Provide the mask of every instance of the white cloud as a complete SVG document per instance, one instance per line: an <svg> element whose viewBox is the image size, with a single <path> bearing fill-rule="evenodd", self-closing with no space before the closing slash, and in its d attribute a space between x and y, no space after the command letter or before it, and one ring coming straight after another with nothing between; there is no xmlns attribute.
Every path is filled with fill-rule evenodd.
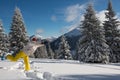
<svg viewBox="0 0 120 80"><path fill-rule="evenodd" d="M68 6L65 11L65 21L70 22L74 21L78 19L79 19L79 18L84 11L86 6L86 4L81 5L77 4L76 5Z"/></svg>
<svg viewBox="0 0 120 80"><path fill-rule="evenodd" d="M87 5L86 4L88 3L86 3L82 5L76 4L77 5L68 6L65 11L65 20L68 24L69 25L64 26L62 30L60 31L63 33L65 33L74 29L79 26L80 26L81 22L84 18L83 16L85 12ZM98 18L102 23L106 20L105 17L105 12L108 12L105 10L100 10L102 11L98 11L97 10L96 15ZM116 14L118 15L116 16L120 22L120 16L119 18L120 14ZM120 30L120 27L119 28Z"/></svg>
<svg viewBox="0 0 120 80"><path fill-rule="evenodd" d="M42 33L45 31L42 29L37 29L36 32L35 36L36 35L38 37L43 38Z"/></svg>
<svg viewBox="0 0 120 80"><path fill-rule="evenodd" d="M37 29L36 32L36 34L41 34L45 31L41 29Z"/></svg>
<svg viewBox="0 0 120 80"><path fill-rule="evenodd" d="M76 28L80 26L80 20L76 22L66 26L65 26L62 30L65 32L63 33L71 31Z"/></svg>
<svg viewBox="0 0 120 80"><path fill-rule="evenodd" d="M79 13L81 14L79 17L79 19L76 19L75 22L67 26L65 26L68 32L69 31L70 31L74 29L79 26L80 26L82 20L84 19L83 14ZM103 10L98 12L97 11L96 15L101 22L105 21L105 14L106 10Z"/></svg>
<svg viewBox="0 0 120 80"><path fill-rule="evenodd" d="M101 22L102 22L106 20L105 17L105 12L108 12L105 10L104 10L97 12L97 14L96 15Z"/></svg>
<svg viewBox="0 0 120 80"><path fill-rule="evenodd" d="M68 6L65 10L65 20L68 24L69 22L69 25L66 25L65 28L64 26L60 32L65 33L74 29L80 25L80 21L83 20L84 16L83 18L83 14L85 10L87 3L86 3L82 5L78 4L70 6Z"/></svg>
<svg viewBox="0 0 120 80"><path fill-rule="evenodd" d="M57 19L55 15L52 15L51 18L52 21L57 21Z"/></svg>
<svg viewBox="0 0 120 80"><path fill-rule="evenodd" d="M66 26L66 28L69 32L70 31L78 27L80 27L81 23L81 22L84 18L82 13L78 20L75 20L77 21L71 24L72 25Z"/></svg>
<svg viewBox="0 0 120 80"><path fill-rule="evenodd" d="M105 10L104 10L97 12L97 14L96 15L101 22L102 23L106 20L105 16L105 12L108 12ZM118 12L117 15L114 17L118 19L119 22L120 20L120 16L119 18L120 14ZM120 26L118 26L118 29L120 29Z"/></svg>

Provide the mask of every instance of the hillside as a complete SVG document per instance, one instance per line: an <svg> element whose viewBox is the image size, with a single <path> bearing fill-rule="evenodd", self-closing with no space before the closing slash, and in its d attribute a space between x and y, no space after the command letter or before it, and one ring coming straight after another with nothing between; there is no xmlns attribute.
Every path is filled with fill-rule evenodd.
<svg viewBox="0 0 120 80"><path fill-rule="evenodd" d="M81 35L80 30L79 28L77 28L73 29L73 30L69 32L64 34L71 48L69 49L74 50L76 49L76 41L77 43ZM52 42L51 41L51 46L53 50L54 50L58 49L58 45L60 41L61 36L59 37L55 40Z"/></svg>

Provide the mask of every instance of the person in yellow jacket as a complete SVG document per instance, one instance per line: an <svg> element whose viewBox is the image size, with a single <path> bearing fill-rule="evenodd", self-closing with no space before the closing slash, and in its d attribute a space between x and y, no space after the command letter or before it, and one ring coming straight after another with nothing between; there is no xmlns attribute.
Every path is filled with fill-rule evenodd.
<svg viewBox="0 0 120 80"><path fill-rule="evenodd" d="M30 42L27 42L29 43L14 56L9 54L5 57L9 60L14 61L20 60L18 59L23 58L25 67L25 71L29 71L30 69L29 56L29 55L33 54L38 47L44 46L44 45L38 42L37 39L38 38L32 38Z"/></svg>

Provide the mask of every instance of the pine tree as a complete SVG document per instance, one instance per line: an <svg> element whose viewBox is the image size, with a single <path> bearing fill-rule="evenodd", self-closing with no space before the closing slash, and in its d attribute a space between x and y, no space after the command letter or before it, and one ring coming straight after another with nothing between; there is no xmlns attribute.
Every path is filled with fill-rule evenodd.
<svg viewBox="0 0 120 80"><path fill-rule="evenodd" d="M111 1L109 0L107 11L106 14L105 12L106 18L108 20L104 21L103 26L104 24L105 34L105 35L107 43L110 47L110 53L111 51L110 56L110 61L113 62L120 62L120 30L118 28L120 22L117 20L115 13L113 10Z"/></svg>
<svg viewBox="0 0 120 80"><path fill-rule="evenodd" d="M28 41L28 38L25 26L22 16L22 15L19 8L16 7L12 22L11 27L11 29L9 30L11 30L9 34L10 39L9 42L10 40L10 45L12 49L13 52L14 50L14 54L15 54L21 49L25 46Z"/></svg>
<svg viewBox="0 0 120 80"><path fill-rule="evenodd" d="M79 60L79 52L78 54L79 50L79 44L77 40L76 45L75 54L74 58L75 60Z"/></svg>
<svg viewBox="0 0 120 80"><path fill-rule="evenodd" d="M2 21L0 21L0 54L2 55L7 52L8 52L8 41L7 36L4 31L2 23Z"/></svg>
<svg viewBox="0 0 120 80"><path fill-rule="evenodd" d="M65 36L63 35L62 34L61 41L59 44L59 47L58 52L59 50L58 59L72 59L72 57L69 44L68 43L66 40Z"/></svg>
<svg viewBox="0 0 120 80"><path fill-rule="evenodd" d="M46 46L41 46L43 47L38 47L34 54L35 58L48 58L47 49L46 51Z"/></svg>
<svg viewBox="0 0 120 80"><path fill-rule="evenodd" d="M52 49L51 48L50 41L47 41L46 47L48 55L48 58L53 59L54 57L54 53Z"/></svg>
<svg viewBox="0 0 120 80"><path fill-rule="evenodd" d="M89 4L87 10L86 8L86 13L84 15L84 20L82 22L81 26L82 26L81 30L82 36L79 41L78 46L79 44L79 51L78 49L79 56L79 60L85 62L100 63L108 63L109 61L109 47L106 43L104 32L104 29L101 25L100 27L100 22L97 18L95 14L95 12L93 8L92 4Z"/></svg>

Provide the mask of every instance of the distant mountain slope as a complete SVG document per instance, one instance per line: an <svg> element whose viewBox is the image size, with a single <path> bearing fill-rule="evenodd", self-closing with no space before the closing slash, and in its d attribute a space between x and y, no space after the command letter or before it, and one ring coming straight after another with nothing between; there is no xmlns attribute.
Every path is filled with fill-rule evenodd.
<svg viewBox="0 0 120 80"><path fill-rule="evenodd" d="M66 40L67 40L70 46L70 49L72 51L72 55L75 55L74 51L76 50L77 46L76 46L79 39L81 37L81 33L79 28L75 28L75 29L73 29L73 30L67 33L64 34L66 38ZM56 38L53 37L51 38L42 39L42 41L44 42L45 45L47 46L48 42L50 42L50 44L52 49L55 52L56 50L58 50L59 44L60 43L60 39L62 35L60 37ZM46 54L44 51L47 51L47 48L46 47L41 49L41 50L39 51L40 53L35 53L35 54L40 54L41 53L40 51L42 51L42 54ZM37 37L38 39L41 39L41 36L36 36L36 35L34 35L30 37ZM48 53L47 54L48 54Z"/></svg>
<svg viewBox="0 0 120 80"><path fill-rule="evenodd" d="M79 28L75 28L75 29L65 34L64 34L71 48L71 50L75 50L76 48L76 41L77 43L81 35L80 29ZM51 41L51 46L53 50L59 49L58 48L59 44L61 36L55 40L52 42Z"/></svg>
<svg viewBox="0 0 120 80"><path fill-rule="evenodd" d="M65 34L65 36L70 37L74 36L78 36L82 33L80 33L80 29L78 28L76 28L71 31Z"/></svg>

